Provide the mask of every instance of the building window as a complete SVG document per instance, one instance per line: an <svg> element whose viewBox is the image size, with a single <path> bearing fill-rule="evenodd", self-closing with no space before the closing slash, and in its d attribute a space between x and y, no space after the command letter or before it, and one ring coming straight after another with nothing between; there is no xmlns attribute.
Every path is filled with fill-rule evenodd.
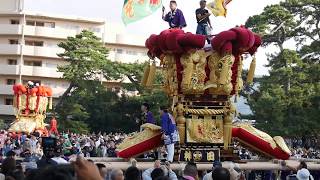
<svg viewBox="0 0 320 180"><path fill-rule="evenodd" d="M19 43L18 39L9 39L9 44L18 44Z"/></svg>
<svg viewBox="0 0 320 180"><path fill-rule="evenodd" d="M56 69L57 68L57 64L50 63L46 63L46 67Z"/></svg>
<svg viewBox="0 0 320 180"><path fill-rule="evenodd" d="M13 85L17 82L16 81L15 79L7 79L7 85Z"/></svg>
<svg viewBox="0 0 320 180"><path fill-rule="evenodd" d="M43 46L43 42L41 41L35 41L34 44L34 46Z"/></svg>
<svg viewBox="0 0 320 180"><path fill-rule="evenodd" d="M88 29L93 32L100 33L101 29L97 27L92 27Z"/></svg>
<svg viewBox="0 0 320 180"><path fill-rule="evenodd" d="M20 24L20 21L18 20L14 19L9 22L12 24Z"/></svg>
<svg viewBox="0 0 320 180"><path fill-rule="evenodd" d="M5 98L5 105L13 105L13 99L11 98Z"/></svg>
<svg viewBox="0 0 320 180"><path fill-rule="evenodd" d="M117 49L117 51L115 51L119 54L122 54L123 53L123 49Z"/></svg>
<svg viewBox="0 0 320 180"><path fill-rule="evenodd" d="M35 26L35 21L33 21L27 20L26 23L26 25L31 26Z"/></svg>
<svg viewBox="0 0 320 180"><path fill-rule="evenodd" d="M129 55L137 55L137 52L136 51L132 51L128 50L127 53Z"/></svg>
<svg viewBox="0 0 320 180"><path fill-rule="evenodd" d="M44 22L40 22L36 21L36 26L42 26L42 27L46 24Z"/></svg>
<svg viewBox="0 0 320 180"><path fill-rule="evenodd" d="M25 60L24 63L25 66L42 66L42 62L40 61L35 61Z"/></svg>
<svg viewBox="0 0 320 180"><path fill-rule="evenodd" d="M55 28L55 23L53 22L47 22L43 25L46 27Z"/></svg>
<svg viewBox="0 0 320 180"><path fill-rule="evenodd" d="M8 59L8 65L17 65L17 60L15 59Z"/></svg>
<svg viewBox="0 0 320 180"><path fill-rule="evenodd" d="M25 43L25 45L32 46L33 46L34 42L35 41L30 41L26 40Z"/></svg>
<svg viewBox="0 0 320 180"><path fill-rule="evenodd" d="M53 28L55 27L55 23L53 22L49 22L37 21L27 20L26 23L26 25L31 26L47 27Z"/></svg>
<svg viewBox="0 0 320 180"><path fill-rule="evenodd" d="M33 66L37 66L41 67L42 66L42 62L40 61L34 61L33 64Z"/></svg>
<svg viewBox="0 0 320 180"><path fill-rule="evenodd" d="M43 44L43 41L38 41L26 40L25 43L25 45L32 46L43 46L44 42Z"/></svg>

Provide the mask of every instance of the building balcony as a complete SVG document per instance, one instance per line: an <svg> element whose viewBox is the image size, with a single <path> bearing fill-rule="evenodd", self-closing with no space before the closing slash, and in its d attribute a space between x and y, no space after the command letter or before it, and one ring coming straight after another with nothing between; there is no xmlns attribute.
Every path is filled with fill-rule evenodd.
<svg viewBox="0 0 320 180"><path fill-rule="evenodd" d="M79 33L80 33L80 30L74 30L61 28L57 27L53 28L49 27L33 26L25 26L25 30L24 31L25 35L30 36L48 37L51 38L65 39L69 36L74 36Z"/></svg>
<svg viewBox="0 0 320 180"><path fill-rule="evenodd" d="M3 55L19 55L20 53L20 45L3 44L2 44L0 44L0 54Z"/></svg>
<svg viewBox="0 0 320 180"><path fill-rule="evenodd" d="M57 27L51 28L52 27L35 26L31 26L28 25L24 26L24 35L28 36L32 36L43 37L61 39L65 39L69 36L75 36L75 35L80 33L82 29L81 28L77 29L69 29L61 27ZM8 24L0 24L0 35L22 35L22 25ZM95 32L95 36L102 37L102 33L99 33Z"/></svg>
<svg viewBox="0 0 320 180"><path fill-rule="evenodd" d="M26 55L31 56L48 57L55 58L59 58L57 55L58 53L62 53L64 50L60 48L55 47L51 47L33 46L24 46L23 50L23 54ZM3 55L19 55L21 51L20 50L20 45L12 44L0 44L0 54Z"/></svg>
<svg viewBox="0 0 320 180"><path fill-rule="evenodd" d="M17 35L21 34L22 30L22 26L20 25L4 24L0 24L0 34L3 35Z"/></svg>
<svg viewBox="0 0 320 180"><path fill-rule="evenodd" d="M1 68L0 74L3 75L18 75L19 73L19 66L17 65L6 65L0 64L0 70Z"/></svg>
<svg viewBox="0 0 320 180"><path fill-rule="evenodd" d="M25 55L32 56L49 57L54 58L58 58L57 54L60 53L62 53L64 50L60 48L51 47L33 46L24 46L24 49L23 54Z"/></svg>
<svg viewBox="0 0 320 180"><path fill-rule="evenodd" d="M40 67L34 66L23 66L22 68L22 72L21 72L23 76L31 76L40 77L57 78L61 78L63 74L64 73L58 72L57 73L57 69L53 68ZM19 75L19 65L0 65L0 70L1 68L0 74L5 75Z"/></svg>
<svg viewBox="0 0 320 180"><path fill-rule="evenodd" d="M0 85L0 94L5 95L12 95L13 93L13 85Z"/></svg>
<svg viewBox="0 0 320 180"><path fill-rule="evenodd" d="M119 62L126 63L132 63L137 62L137 61L141 63L142 62L144 62L149 59L148 56L134 55L125 54L115 53L114 58L114 60Z"/></svg>
<svg viewBox="0 0 320 180"><path fill-rule="evenodd" d="M0 114L3 115L14 115L14 109L12 105L0 105Z"/></svg>

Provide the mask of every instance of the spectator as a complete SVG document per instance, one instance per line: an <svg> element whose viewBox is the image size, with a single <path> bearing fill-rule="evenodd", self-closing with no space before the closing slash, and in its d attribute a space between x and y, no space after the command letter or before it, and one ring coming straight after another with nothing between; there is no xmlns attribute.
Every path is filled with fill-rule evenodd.
<svg viewBox="0 0 320 180"><path fill-rule="evenodd" d="M140 171L137 167L132 166L128 168L125 172L125 180L141 180L141 176Z"/></svg>
<svg viewBox="0 0 320 180"><path fill-rule="evenodd" d="M124 178L123 171L119 169L115 169L111 171L110 179L113 180L124 180Z"/></svg>
<svg viewBox="0 0 320 180"><path fill-rule="evenodd" d="M183 171L183 175L181 179L180 177L180 180L197 180L198 178L198 174L197 165L195 163L189 162L188 162Z"/></svg>
<svg viewBox="0 0 320 180"><path fill-rule="evenodd" d="M101 163L97 163L96 166L98 167L100 175L104 180L107 174L107 169L105 165Z"/></svg>
<svg viewBox="0 0 320 180"><path fill-rule="evenodd" d="M35 175L34 180L74 180L74 174L70 166L60 165L58 166L53 166L43 169L36 174L38 175Z"/></svg>
<svg viewBox="0 0 320 180"><path fill-rule="evenodd" d="M230 180L230 171L229 173L228 169L221 167L217 167L219 168L215 168L212 173L212 179L215 180Z"/></svg>
<svg viewBox="0 0 320 180"><path fill-rule="evenodd" d="M16 153L12 150L8 152L7 152L6 156L7 158L11 158L15 159L16 157Z"/></svg>
<svg viewBox="0 0 320 180"><path fill-rule="evenodd" d="M154 167L148 169L144 171L142 175L143 179L144 180L150 180L152 179L151 174L152 173L154 169L161 168L164 173L164 176L166 176L170 178L172 180L177 180L177 178L176 174L172 171L170 167L170 163L165 163L165 165L161 165L160 160L156 160L154 164Z"/></svg>
<svg viewBox="0 0 320 180"><path fill-rule="evenodd" d="M37 149L37 143L38 141L35 135L33 135L35 134L31 135L30 144L30 149L32 153L36 153Z"/></svg>
<svg viewBox="0 0 320 180"><path fill-rule="evenodd" d="M298 180L308 180L313 179L312 176L308 170L309 169L303 168L299 170L298 171L296 176Z"/></svg>
<svg viewBox="0 0 320 180"><path fill-rule="evenodd" d="M107 151L108 157L117 157L116 152L115 142L113 141L111 141L109 145L109 147Z"/></svg>
<svg viewBox="0 0 320 180"><path fill-rule="evenodd" d="M1 165L1 170L4 175L7 176L11 175L16 169L16 160L12 158L8 158L4 159L4 160Z"/></svg>
<svg viewBox="0 0 320 180"><path fill-rule="evenodd" d="M216 168L218 168L222 167L222 165L220 161L215 160L213 163L212 171L213 170ZM203 180L212 180L212 172L208 173L203 177Z"/></svg>
<svg viewBox="0 0 320 180"><path fill-rule="evenodd" d="M155 168L151 173L151 179L154 180L160 177L163 177L164 175L164 173L162 169L160 168Z"/></svg>
<svg viewBox="0 0 320 180"><path fill-rule="evenodd" d="M3 155L5 155L10 151L12 151L14 146L11 140L9 139L7 140L6 140L5 144L2 150Z"/></svg>

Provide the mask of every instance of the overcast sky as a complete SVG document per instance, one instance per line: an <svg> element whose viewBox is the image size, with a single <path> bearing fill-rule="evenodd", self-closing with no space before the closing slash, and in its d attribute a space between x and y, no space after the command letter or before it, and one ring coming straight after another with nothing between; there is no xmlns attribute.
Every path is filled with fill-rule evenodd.
<svg viewBox="0 0 320 180"><path fill-rule="evenodd" d="M108 22L112 22L122 24L121 16L123 0L25 0L25 9L28 11L64 15L68 15L93 18L103 19ZM238 25L244 24L248 17L262 12L263 8L268 5L277 3L281 0L234 0L227 6L228 10L227 17L211 17L214 33L218 33ZM167 24L161 20L161 10L159 9L156 13L137 22L128 25L125 29L126 33L141 35L146 37L153 33L158 33L167 28ZM178 6L183 12L187 22L187 27L184 31L195 32L196 27L195 9L199 7L199 0L177 0ZM263 66L266 62L265 50L260 48L257 55L257 65L256 74L260 75L267 74L267 69ZM170 0L163 0L163 3L168 10L168 4ZM248 59L245 63L246 69L250 63Z"/></svg>

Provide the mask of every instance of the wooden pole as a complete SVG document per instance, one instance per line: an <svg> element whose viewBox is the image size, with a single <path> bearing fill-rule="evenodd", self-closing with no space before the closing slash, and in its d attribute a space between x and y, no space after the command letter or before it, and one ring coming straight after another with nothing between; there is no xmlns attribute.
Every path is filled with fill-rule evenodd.
<svg viewBox="0 0 320 180"><path fill-rule="evenodd" d="M248 162L242 163L238 163L239 166L241 170L288 170L288 168L283 166L279 163L274 163L271 161L260 162L258 161L250 161ZM120 169L125 170L130 166L131 166L129 162L125 162L124 159L112 158L113 159L107 158L88 158L90 159L97 163L102 163L106 165L107 169L113 169L117 168ZM144 170L150 168L154 166L153 162L137 162L137 167L142 170ZM198 170L202 171L207 170L211 170L212 168L212 164L210 163L197 163ZM176 171L183 170L186 164L185 162L181 163L175 163L171 164L171 169ZM319 163L311 162L307 162L308 168L310 170L320 170L320 165ZM300 164L298 160L286 160L287 164L291 166L296 167ZM224 167L228 168L229 167L231 163L229 162L222 162L223 167Z"/></svg>

